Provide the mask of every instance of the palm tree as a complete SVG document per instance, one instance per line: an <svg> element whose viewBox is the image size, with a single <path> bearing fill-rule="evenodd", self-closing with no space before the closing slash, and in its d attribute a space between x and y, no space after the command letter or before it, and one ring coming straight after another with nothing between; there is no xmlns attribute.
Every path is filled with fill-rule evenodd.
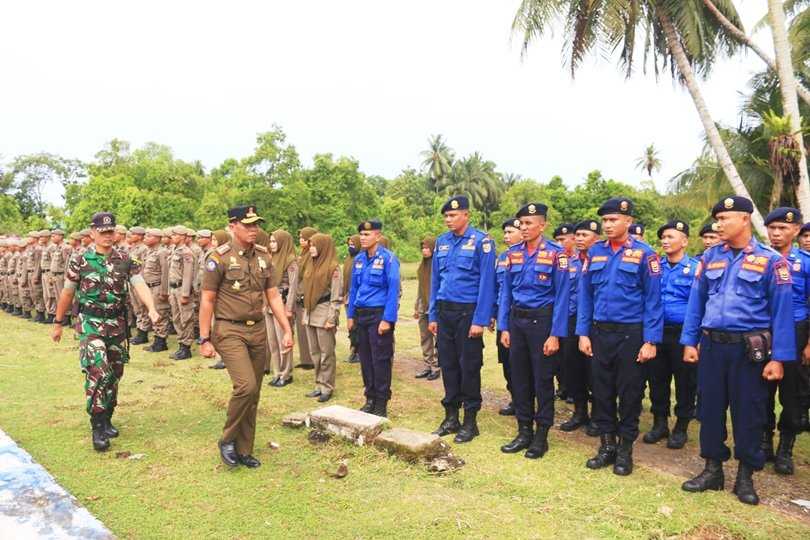
<svg viewBox="0 0 810 540"><path fill-rule="evenodd" d="M446 143L442 135L434 135L429 138L429 149L420 153L423 158L422 165L423 170L428 176L432 188L438 193L440 190L440 185L445 181L452 171L454 159L454 153Z"/></svg>
<svg viewBox="0 0 810 540"><path fill-rule="evenodd" d="M645 170L651 179L653 171L659 172L662 167L662 162L659 157L659 153L653 143L646 148L643 156L636 161L636 168L640 170Z"/></svg>
<svg viewBox="0 0 810 540"><path fill-rule="evenodd" d="M573 75L589 52L595 49L601 51L618 51L620 63L628 77L632 74L635 58L634 54L641 39L645 61L651 59L656 76L664 69L670 70L686 87L691 95L711 147L734 192L750 198L749 193L736 168L708 109L697 82L696 71L707 75L718 52L731 52L739 45L723 32L716 19L710 16L702 0L606 0L592 1L570 0L522 0L513 23L513 29L522 33L524 54L532 41L546 33L555 22L562 21L566 35L565 52ZM739 26L739 17L730 2L722 2L721 8L724 16ZM759 233L765 235L764 220L756 208L751 220Z"/></svg>

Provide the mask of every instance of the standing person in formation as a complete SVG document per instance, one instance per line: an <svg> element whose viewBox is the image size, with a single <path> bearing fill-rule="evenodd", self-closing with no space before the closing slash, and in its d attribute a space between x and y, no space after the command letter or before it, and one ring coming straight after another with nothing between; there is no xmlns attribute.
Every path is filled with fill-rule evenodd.
<svg viewBox="0 0 810 540"><path fill-rule="evenodd" d="M504 239L507 249L497 257L497 261L495 285L495 302L493 310L493 318L497 320L500 294L509 264L508 257L509 252L508 248L520 244L522 240L522 236L520 228L520 219L511 217L503 222L502 227ZM498 357L498 361L501 365L506 386L510 399L509 403L498 411L500 416L515 416L513 389L511 378L511 370L509 356L509 349L501 343L502 331L499 326L496 335L496 341Z"/></svg>
<svg viewBox="0 0 810 540"><path fill-rule="evenodd" d="M205 269L204 264L207 257L213 249L212 245L213 241L212 236L212 231L205 229L196 230L196 242L195 277L193 291L194 289L194 312L198 314L201 296L201 284ZM195 319L195 326L198 336L198 327Z"/></svg>
<svg viewBox="0 0 810 540"><path fill-rule="evenodd" d="M228 405L226 422L218 445L222 462L231 467L241 464L249 468L258 468L262 464L253 455L257 412L267 355L267 336L263 312L267 305L284 328L283 348L288 351L292 346L292 336L279 290L271 284L271 264L268 249L255 243L261 217L257 215L255 205L230 208L228 215L232 240L217 247L206 260L199 317L201 354L209 359L220 353L232 382L232 394ZM217 320L212 332L212 319Z"/></svg>
<svg viewBox="0 0 810 540"><path fill-rule="evenodd" d="M577 281L571 279L570 275L575 274L575 270L571 266L572 259L575 258L575 225L570 223L565 223L560 225L554 230L553 239L561 246L567 257L569 265L568 271L569 275L568 283L570 287L573 281ZM567 364L564 360L564 352L562 344L569 338L567 336L561 340L561 352L553 356L554 370L554 375L557 380L557 388L556 395L559 399L564 400L568 403L574 403L567 389ZM569 305L571 295L576 296L575 289L569 295Z"/></svg>
<svg viewBox="0 0 810 540"><path fill-rule="evenodd" d="M29 232L27 238L27 246L23 253L23 268L24 276L20 281L20 292L22 300L23 319L31 319L31 311L35 306L34 302L33 291L36 285L35 280L35 270L37 258L36 250L38 239L38 232Z"/></svg>
<svg viewBox="0 0 810 540"><path fill-rule="evenodd" d="M288 325L292 324L297 296L298 276L298 265L294 241L290 233L281 229L276 229L270 236L269 243L272 265L271 284L278 289L285 307L285 315ZM287 349L283 346L284 328L280 322L275 320L272 310L268 310L266 314L268 321L267 327L270 364L273 375L270 386L281 388L293 382L293 354L291 349Z"/></svg>
<svg viewBox="0 0 810 540"><path fill-rule="evenodd" d="M656 344L661 342L663 330L663 311L660 294L660 259L650 246L630 236L629 230L633 220L633 204L628 198L620 197L607 200L599 209L607 241L594 244L589 251L579 284L577 318L577 333L580 337L580 351L592 358L593 416L600 433L600 446L597 454L585 464L591 470L613 465L614 475L630 475L633 468L632 449L639 432L638 426L645 380L643 364L656 357Z"/></svg>
<svg viewBox="0 0 810 540"><path fill-rule="evenodd" d="M22 318L22 298L20 294L20 284L21 274L20 269L21 251L26 243L28 242L22 239L16 239L12 244L13 251L8 263L7 274L9 278L9 285L11 289L11 295L14 308L11 313Z"/></svg>
<svg viewBox="0 0 810 540"><path fill-rule="evenodd" d="M51 300L51 276L50 271L51 261L51 257L53 250L53 245L51 241L51 232L43 229L40 233L41 256L39 261L42 291L42 296L43 316L41 322L43 324L50 324L54 321L49 317L51 307L55 305L55 300Z"/></svg>
<svg viewBox="0 0 810 540"><path fill-rule="evenodd" d="M92 224L94 246L80 255L71 257L65 276L64 288L58 302L56 316L51 334L55 343L61 340L64 317L72 305L75 294L79 307L77 326L80 335L79 356L85 379L86 409L91 421L93 448L98 451L106 450L110 447L109 439L119 436L111 421L117 402L119 383L124 373L124 366L129 360L125 313L130 284L147 307L150 317L154 322L159 318L140 272L140 264L134 261L124 252L113 248L113 232L115 228L115 216L104 211L93 215Z"/></svg>
<svg viewBox="0 0 810 540"><path fill-rule="evenodd" d="M149 342L148 332L152 329L148 314L146 307L137 297L137 295L131 295L130 299L132 311L134 312L137 332L136 336L130 340L130 344L135 345L145 344ZM131 258L141 264L142 268L145 258L148 249L143 241L146 231L143 227L135 226L130 229L129 234L129 253Z"/></svg>
<svg viewBox="0 0 810 540"><path fill-rule="evenodd" d="M50 275L50 304L48 307L48 319L52 323L55 318L56 312L56 303L57 303L64 285L64 275L68 261L71 255L72 251L71 247L64 242L64 230L56 229L51 232L52 246L49 271ZM70 317L68 314L65 319L67 327L71 325Z"/></svg>
<svg viewBox="0 0 810 540"><path fill-rule="evenodd" d="M168 350L167 342L168 332L168 323L171 318L171 307L169 301L169 252L162 244L163 230L156 228L151 228L146 231L144 242L146 249L144 255L142 273L146 285L150 291L153 303L159 315L158 321L152 321L152 326L154 337L152 344L143 350L150 352L160 352Z"/></svg>
<svg viewBox="0 0 810 540"><path fill-rule="evenodd" d="M798 242L800 249L810 252L810 222L803 224L799 232Z"/></svg>
<svg viewBox="0 0 810 540"><path fill-rule="evenodd" d="M82 236L81 240L81 244L82 252L90 247L93 243L93 238L92 234L91 229L87 228L88 229L83 229L79 232Z"/></svg>
<svg viewBox="0 0 810 540"><path fill-rule="evenodd" d="M343 262L343 291L342 291L344 306L348 307L349 293L349 289L352 279L352 274L354 259L360 251L360 236L356 234L348 238L347 242L348 254ZM357 350L358 339L357 334L357 327L355 326L348 331L349 343L350 343L348 363L358 363L359 361Z"/></svg>
<svg viewBox="0 0 810 540"><path fill-rule="evenodd" d="M298 296L296 300L295 323L295 331L298 336L299 363L296 367L306 370L314 369L314 364L312 356L310 352L305 322L305 314L303 300L303 289L302 282L307 268L312 262L312 258L310 252L310 239L319 231L312 227L304 227L299 232L299 244L301 249L298 261L299 276L298 291Z"/></svg>
<svg viewBox="0 0 810 540"><path fill-rule="evenodd" d="M428 313L430 302L430 295L433 254L435 247L435 237L427 234L420 243L421 261L417 271L418 286L414 310L414 318L418 324L424 369L415 375L416 379L424 378L428 380L434 380L439 378L441 374L438 364L438 358L436 336L430 331Z"/></svg>
<svg viewBox="0 0 810 540"><path fill-rule="evenodd" d="M203 261L203 248L199 245L200 237L198 231L187 229L189 234L186 239L186 245L191 250L193 257L193 273L191 302L192 306L192 318L193 336L195 340L199 338L199 329L196 315L199 311L200 293L200 277L202 269L200 265ZM210 242L210 231L205 231L209 233L208 239L204 241L206 245Z"/></svg>
<svg viewBox="0 0 810 540"><path fill-rule="evenodd" d="M10 299L7 275L7 270L10 251L8 244L8 240L5 238L0 238L0 306L4 311L9 312Z"/></svg>
<svg viewBox="0 0 810 540"><path fill-rule="evenodd" d="M440 436L456 433L454 440L458 443L469 442L479 434L476 417L482 402L480 373L483 362L483 331L490 325L495 288L495 253L493 243L487 234L469 225L469 199L464 196L453 196L441 208L445 224L449 230L437 239L432 268L429 316L429 329L437 335L439 360L445 393L442 402L446 416L434 433ZM463 426L459 421L459 410L462 406L464 410Z"/></svg>
<svg viewBox="0 0 810 540"><path fill-rule="evenodd" d="M305 268L305 274L302 282L304 307L303 314L309 348L314 363L316 388L306 396L316 398L320 402L325 402L331 399L335 388L336 362L335 352L336 340L335 336L338 324L341 304L342 275L333 240L330 235L318 233L310 237L310 255L312 260Z"/></svg>
<svg viewBox="0 0 810 540"><path fill-rule="evenodd" d="M718 233L716 229L716 223L712 222L703 226L700 232L700 236L702 241L703 247L704 252L715 245L720 244L720 238Z"/></svg>
<svg viewBox="0 0 810 540"><path fill-rule="evenodd" d="M760 444L765 425L769 381L779 381L783 375L783 362L795 361L797 356L792 308L791 268L783 257L754 238L751 223L754 206L750 200L736 196L719 201L713 208L712 215L717 221L722 244L712 247L702 256L694 285L691 291L681 339L684 349L684 361L698 364L698 382L701 456L706 460L704 471L684 483L681 488L690 492L724 489L723 463L732 456L725 443L727 436L726 411L730 406L736 458L739 464L733 491L742 503L758 505L759 499L754 487L753 472L764 467L766 457Z"/></svg>
<svg viewBox="0 0 810 540"><path fill-rule="evenodd" d="M377 220L368 220L359 225L361 252L356 256L349 293L350 297L347 312L347 328L358 328L358 353L360 357L366 402L360 410L383 417L387 417L387 405L391 397L392 364L394 349L394 329L397 317L400 281L400 271L399 260L393 252L379 244L381 236L382 223Z"/></svg>
<svg viewBox="0 0 810 540"><path fill-rule="evenodd" d="M42 231L33 232L36 241L33 246L32 258L30 259L29 274L31 277L31 284L30 293L32 298L32 302L36 315L33 322L41 323L45 323L45 312L43 292L43 279L41 263L40 262L49 237L48 231L43 231L46 233L43 237Z"/></svg>
<svg viewBox="0 0 810 540"><path fill-rule="evenodd" d="M192 301L194 270L194 256L192 251L185 243L191 231L180 225L172 229L173 236L171 241L176 245L170 257L169 270L169 296L174 327L178 334L179 349L169 357L175 360L184 360L192 357L191 346L194 340L194 307Z"/></svg>
<svg viewBox="0 0 810 540"><path fill-rule="evenodd" d="M769 396L765 429L763 435L763 445L766 461L775 461L774 470L780 475L794 475L794 464L792 454L796 437L802 428L802 361L810 356L810 343L808 343L808 296L810 292L810 254L799 250L793 243L798 234L802 217L801 213L797 208L782 207L774 210L764 219L771 247L784 257L790 268L792 279L792 309L796 341L796 361L783 363L784 374L781 380L768 383ZM780 436L778 448L774 456L773 443L774 430L777 426L775 411L775 398L778 389L781 408L778 426Z"/></svg>
<svg viewBox="0 0 810 540"><path fill-rule="evenodd" d="M546 224L547 206L539 203L530 203L521 208L516 215L520 220L523 242L509 248L507 258L508 264L499 296L498 327L501 331L501 343L509 349L512 383L518 430L517 437L500 448L503 453L514 453L527 449L525 458L536 459L543 457L548 450L548 432L554 421L554 357L560 349L560 338L567 337L570 282L567 256L561 247L543 236Z"/></svg>
<svg viewBox="0 0 810 540"><path fill-rule="evenodd" d="M698 262L686 254L689 241L689 225L683 221L675 220L662 225L657 231L665 256L662 262L661 289L661 298L664 311L664 324L663 341L658 345L656 357L646 364L650 386L651 409L654 419L653 427L642 439L644 443L654 444L665 438L669 449L681 449L687 441L687 430L690 420L695 417L697 376L696 365L683 362L683 347L679 342L688 301ZM671 389L673 378L675 385L675 414L677 419L671 434L668 425L671 408Z"/></svg>
<svg viewBox="0 0 810 540"><path fill-rule="evenodd" d="M230 241L230 235L228 231L221 229L212 232L212 242L211 244L212 248L211 253L218 247L224 245ZM207 366L211 369L225 369L225 365L219 353L215 353L214 357L216 361L214 364ZM212 320L212 331L214 330L215 320ZM210 253L206 257L206 263Z"/></svg>
<svg viewBox="0 0 810 540"><path fill-rule="evenodd" d="M641 242L645 242L644 238L645 230L645 226L640 223L635 223L630 226L630 236L635 239Z"/></svg>

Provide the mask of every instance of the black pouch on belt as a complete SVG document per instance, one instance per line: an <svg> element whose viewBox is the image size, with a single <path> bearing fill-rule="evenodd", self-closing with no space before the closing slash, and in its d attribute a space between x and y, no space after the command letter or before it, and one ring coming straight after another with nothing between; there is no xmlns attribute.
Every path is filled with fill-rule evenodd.
<svg viewBox="0 0 810 540"><path fill-rule="evenodd" d="M746 350L749 360L754 363L763 363L769 360L771 352L771 333L768 331L756 331L743 334L744 341L746 345Z"/></svg>

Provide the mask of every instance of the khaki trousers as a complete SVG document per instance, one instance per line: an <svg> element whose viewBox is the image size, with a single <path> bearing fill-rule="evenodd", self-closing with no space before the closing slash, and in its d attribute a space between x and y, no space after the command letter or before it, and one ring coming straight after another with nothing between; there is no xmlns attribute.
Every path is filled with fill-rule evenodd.
<svg viewBox="0 0 810 540"><path fill-rule="evenodd" d="M39 283L33 283L33 277L30 282L32 283L30 292L34 309L39 312L44 312L45 308L45 304L43 296L43 277L41 274Z"/></svg>
<svg viewBox="0 0 810 540"><path fill-rule="evenodd" d="M189 346L191 346L194 340L194 309L193 302L190 298L188 303L184 305L181 302L182 295L181 288L170 289L169 297L171 308L172 321L178 336L178 343Z"/></svg>
<svg viewBox="0 0 810 540"><path fill-rule="evenodd" d="M249 326L218 320L214 329L211 342L222 358L232 382L232 393L227 409L227 414L221 441L235 442L237 453L244 456L252 454L254 447L257 409L260 396L267 354L267 338L265 328L260 324Z"/></svg>
<svg viewBox="0 0 810 540"><path fill-rule="evenodd" d="M160 299L160 292L161 286L150 287L150 290L155 307L160 316L160 320L151 326L156 337L166 338L168 335L168 324L172 314L170 303Z"/></svg>
<svg viewBox="0 0 810 540"><path fill-rule="evenodd" d="M42 290L43 304L43 310L47 316L47 314L51 313L51 308L53 308L55 314L55 304L51 297L52 293L51 286L51 274L48 270L48 272L42 272L41 277Z"/></svg>
<svg viewBox="0 0 810 540"><path fill-rule="evenodd" d="M64 273L52 273L50 283L51 281L51 292L53 300L53 311L49 311L49 314L55 315L56 311L56 306L61 295L64 285Z"/></svg>
<svg viewBox="0 0 810 540"><path fill-rule="evenodd" d="M332 393L335 387L336 369L336 357L335 353L336 339L336 328L328 329L307 325L306 329L309 348L314 363L316 388L323 393Z"/></svg>
<svg viewBox="0 0 810 540"><path fill-rule="evenodd" d="M151 322L148 316L148 310L144 304L133 290L131 290L129 296L131 304L135 317L137 329L143 331L147 332L151 330Z"/></svg>
<svg viewBox="0 0 810 540"><path fill-rule="evenodd" d="M429 329L429 319L427 313L421 313L418 320L418 324L420 335L420 343L425 367L430 368L434 370L438 369L438 361L436 336L432 334Z"/></svg>
<svg viewBox="0 0 810 540"><path fill-rule="evenodd" d="M269 358L269 367L273 374L273 376L285 381L291 378L293 366L293 357L292 350L282 354L283 330L272 313L266 312L265 316L268 340Z"/></svg>
<svg viewBox="0 0 810 540"><path fill-rule="evenodd" d="M313 366L314 362L310 351L306 328L306 325L303 324L304 314L304 307L296 304L295 313L295 331L298 336L299 360L299 364L303 366Z"/></svg>

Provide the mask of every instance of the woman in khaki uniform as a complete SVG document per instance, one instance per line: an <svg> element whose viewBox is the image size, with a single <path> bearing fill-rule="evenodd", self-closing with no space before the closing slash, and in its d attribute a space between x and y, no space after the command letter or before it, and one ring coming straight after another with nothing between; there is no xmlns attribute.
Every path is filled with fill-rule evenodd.
<svg viewBox="0 0 810 540"><path fill-rule="evenodd" d="M349 292L349 287L351 283L352 272L355 257L359 254L361 248L360 243L360 234L355 234L347 239L348 254L344 260L342 269L343 277L342 297L344 306L348 306ZM359 363L359 357L357 352L358 338L356 329L352 329L348 334L350 345L350 352L347 363Z"/></svg>
<svg viewBox="0 0 810 540"><path fill-rule="evenodd" d="M299 357L299 363L297 367L308 370L314 368L313 360L310 353L304 320L304 311L302 297L302 289L301 284L306 268L310 264L312 259L310 253L310 238L319 231L312 227L304 227L299 232L299 243L301 250L298 260L298 267L299 271L295 315L295 331L298 335Z"/></svg>
<svg viewBox="0 0 810 540"><path fill-rule="evenodd" d="M416 374L416 378L426 378L430 380L435 380L441 375L438 366L436 336L428 329L429 323L428 316L432 271L432 259L435 246L435 237L429 235L424 238L420 244L422 259L417 271L418 279L418 288L414 310L414 319L417 320L420 334L420 341L424 364L424 369Z"/></svg>
<svg viewBox="0 0 810 540"><path fill-rule="evenodd" d="M311 262L306 266L302 283L304 308L304 320L310 352L315 365L315 378L316 388L306 397L317 397L319 402L327 402L333 394L335 382L336 359L335 355L336 335L342 298L342 273L337 257L335 246L331 236L319 233L312 236L310 243Z"/></svg>
<svg viewBox="0 0 810 540"><path fill-rule="evenodd" d="M293 237L287 231L279 229L270 234L269 247L272 259L272 285L278 288L284 302L288 320L292 320L298 292L298 266ZM271 310L266 311L270 357L270 363L274 378L267 384L274 387L283 387L293 382L292 369L292 351L283 352L282 344L283 330L280 324L274 318Z"/></svg>

